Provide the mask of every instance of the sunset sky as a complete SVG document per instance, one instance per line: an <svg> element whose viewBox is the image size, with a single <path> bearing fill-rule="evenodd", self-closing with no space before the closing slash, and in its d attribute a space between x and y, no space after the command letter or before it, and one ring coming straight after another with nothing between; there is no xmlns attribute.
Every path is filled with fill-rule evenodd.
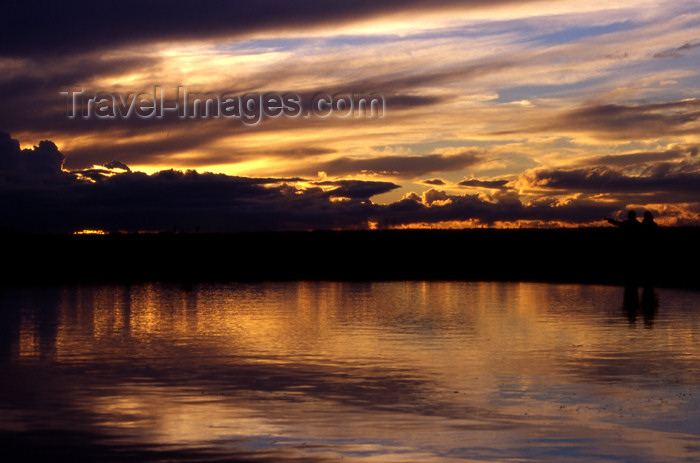
<svg viewBox="0 0 700 463"><path fill-rule="evenodd" d="M249 2L72 2L67 6L29 2L10 2L0 20L0 195L1 228L40 231L70 231L88 228L134 231L168 229L213 231L407 227L602 225L605 217L623 217L627 208L652 211L660 224L700 224L700 1L621 0L617 1L553 0L397 1L304 1L272 0ZM66 86L82 87L86 93L129 94L185 86L190 92L257 94L376 93L386 98L385 117L278 117L251 127L235 119L67 118L65 97L58 92Z"/></svg>

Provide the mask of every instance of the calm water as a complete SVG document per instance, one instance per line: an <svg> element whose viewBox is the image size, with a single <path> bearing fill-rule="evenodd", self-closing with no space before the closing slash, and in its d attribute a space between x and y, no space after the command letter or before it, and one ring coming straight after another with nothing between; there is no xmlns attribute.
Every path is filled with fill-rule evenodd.
<svg viewBox="0 0 700 463"><path fill-rule="evenodd" d="M622 287L509 283L299 283L196 285L190 290L163 284L64 287L0 290L0 444L4 454L21 461L65 457L75 461L336 461L445 462L458 461L700 461L700 293L657 289L657 305L651 299L624 305Z"/></svg>

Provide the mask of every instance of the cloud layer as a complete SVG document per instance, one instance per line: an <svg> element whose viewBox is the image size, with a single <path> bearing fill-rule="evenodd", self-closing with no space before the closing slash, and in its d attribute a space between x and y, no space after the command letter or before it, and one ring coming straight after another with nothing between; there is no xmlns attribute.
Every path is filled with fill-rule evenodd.
<svg viewBox="0 0 700 463"><path fill-rule="evenodd" d="M212 208L236 210L226 227L273 228L396 226L500 223L588 223L603 213L624 214L624 208L650 208L669 224L697 221L695 158L700 144L700 76L696 65L700 50L700 1L627 0L610 4L572 0L488 1L313 1L298 5L272 0L243 5L239 2L105 4L99 9L83 1L67 5L12 1L0 20L0 128L20 141L2 140L4 185L60 183L75 198L74 208L83 207L81 192L106 192L118 183L122 192L143 184L195 189L190 194L212 201ZM81 86L87 94L149 92L157 85L169 92L181 85L198 92L235 93L293 92L310 101L316 93L379 93L387 103L384 117L309 117L265 119L255 128L229 119L68 119L62 86ZM241 179L271 179L233 205L205 195L203 184L242 188ZM254 208L265 192L273 215L285 218L248 219L242 211ZM296 217L286 209L300 199L311 205ZM185 219L172 211L161 221L184 223ZM168 177L161 172L171 169L200 171ZM132 172L103 166L116 159ZM122 214L123 228L142 227ZM437 190L446 196L440 201L427 201Z"/></svg>
<svg viewBox="0 0 700 463"><path fill-rule="evenodd" d="M20 150L18 142L5 133L0 133L0 227L7 230L41 232L68 232L90 229L118 231L204 231L208 232L384 228L425 226L546 225L600 224L603 218L621 214L627 203L643 201L651 193L668 207L681 204L695 212L700 201L700 169L694 155L674 164L659 160L645 167L642 176L628 176L610 167L601 166L568 170L538 169L527 171L516 179L487 181L475 179L460 181L459 187L480 190L476 193L450 194L446 190L432 188L421 194L409 192L400 200L384 204L376 203L371 198L401 188L392 182L365 180L317 180L298 177L245 177L193 171L165 170L150 174L131 170L125 163L115 161L85 169L68 171L62 168L65 157L51 141L43 141L31 149ZM426 183L441 187L450 187L446 182L433 180ZM658 206L653 211L664 214L664 210Z"/></svg>

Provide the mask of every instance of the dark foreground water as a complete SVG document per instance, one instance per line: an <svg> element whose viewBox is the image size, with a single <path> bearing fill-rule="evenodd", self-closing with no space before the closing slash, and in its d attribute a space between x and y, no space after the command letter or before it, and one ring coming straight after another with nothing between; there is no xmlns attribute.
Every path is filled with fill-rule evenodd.
<svg viewBox="0 0 700 463"><path fill-rule="evenodd" d="M2 461L342 461L421 462L486 461L700 461L700 294L688 291L660 290L625 299L623 287L510 283L405 282L391 283L298 283L196 285L189 289L163 284L0 289L0 448Z"/></svg>

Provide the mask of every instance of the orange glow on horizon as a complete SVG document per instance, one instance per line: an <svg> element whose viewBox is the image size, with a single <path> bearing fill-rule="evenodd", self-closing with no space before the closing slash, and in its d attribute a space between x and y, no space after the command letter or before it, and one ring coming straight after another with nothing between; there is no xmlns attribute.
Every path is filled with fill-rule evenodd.
<svg viewBox="0 0 700 463"><path fill-rule="evenodd" d="M82 229L84 230L74 231L73 234L76 235L104 235L108 233L103 230L95 229Z"/></svg>

